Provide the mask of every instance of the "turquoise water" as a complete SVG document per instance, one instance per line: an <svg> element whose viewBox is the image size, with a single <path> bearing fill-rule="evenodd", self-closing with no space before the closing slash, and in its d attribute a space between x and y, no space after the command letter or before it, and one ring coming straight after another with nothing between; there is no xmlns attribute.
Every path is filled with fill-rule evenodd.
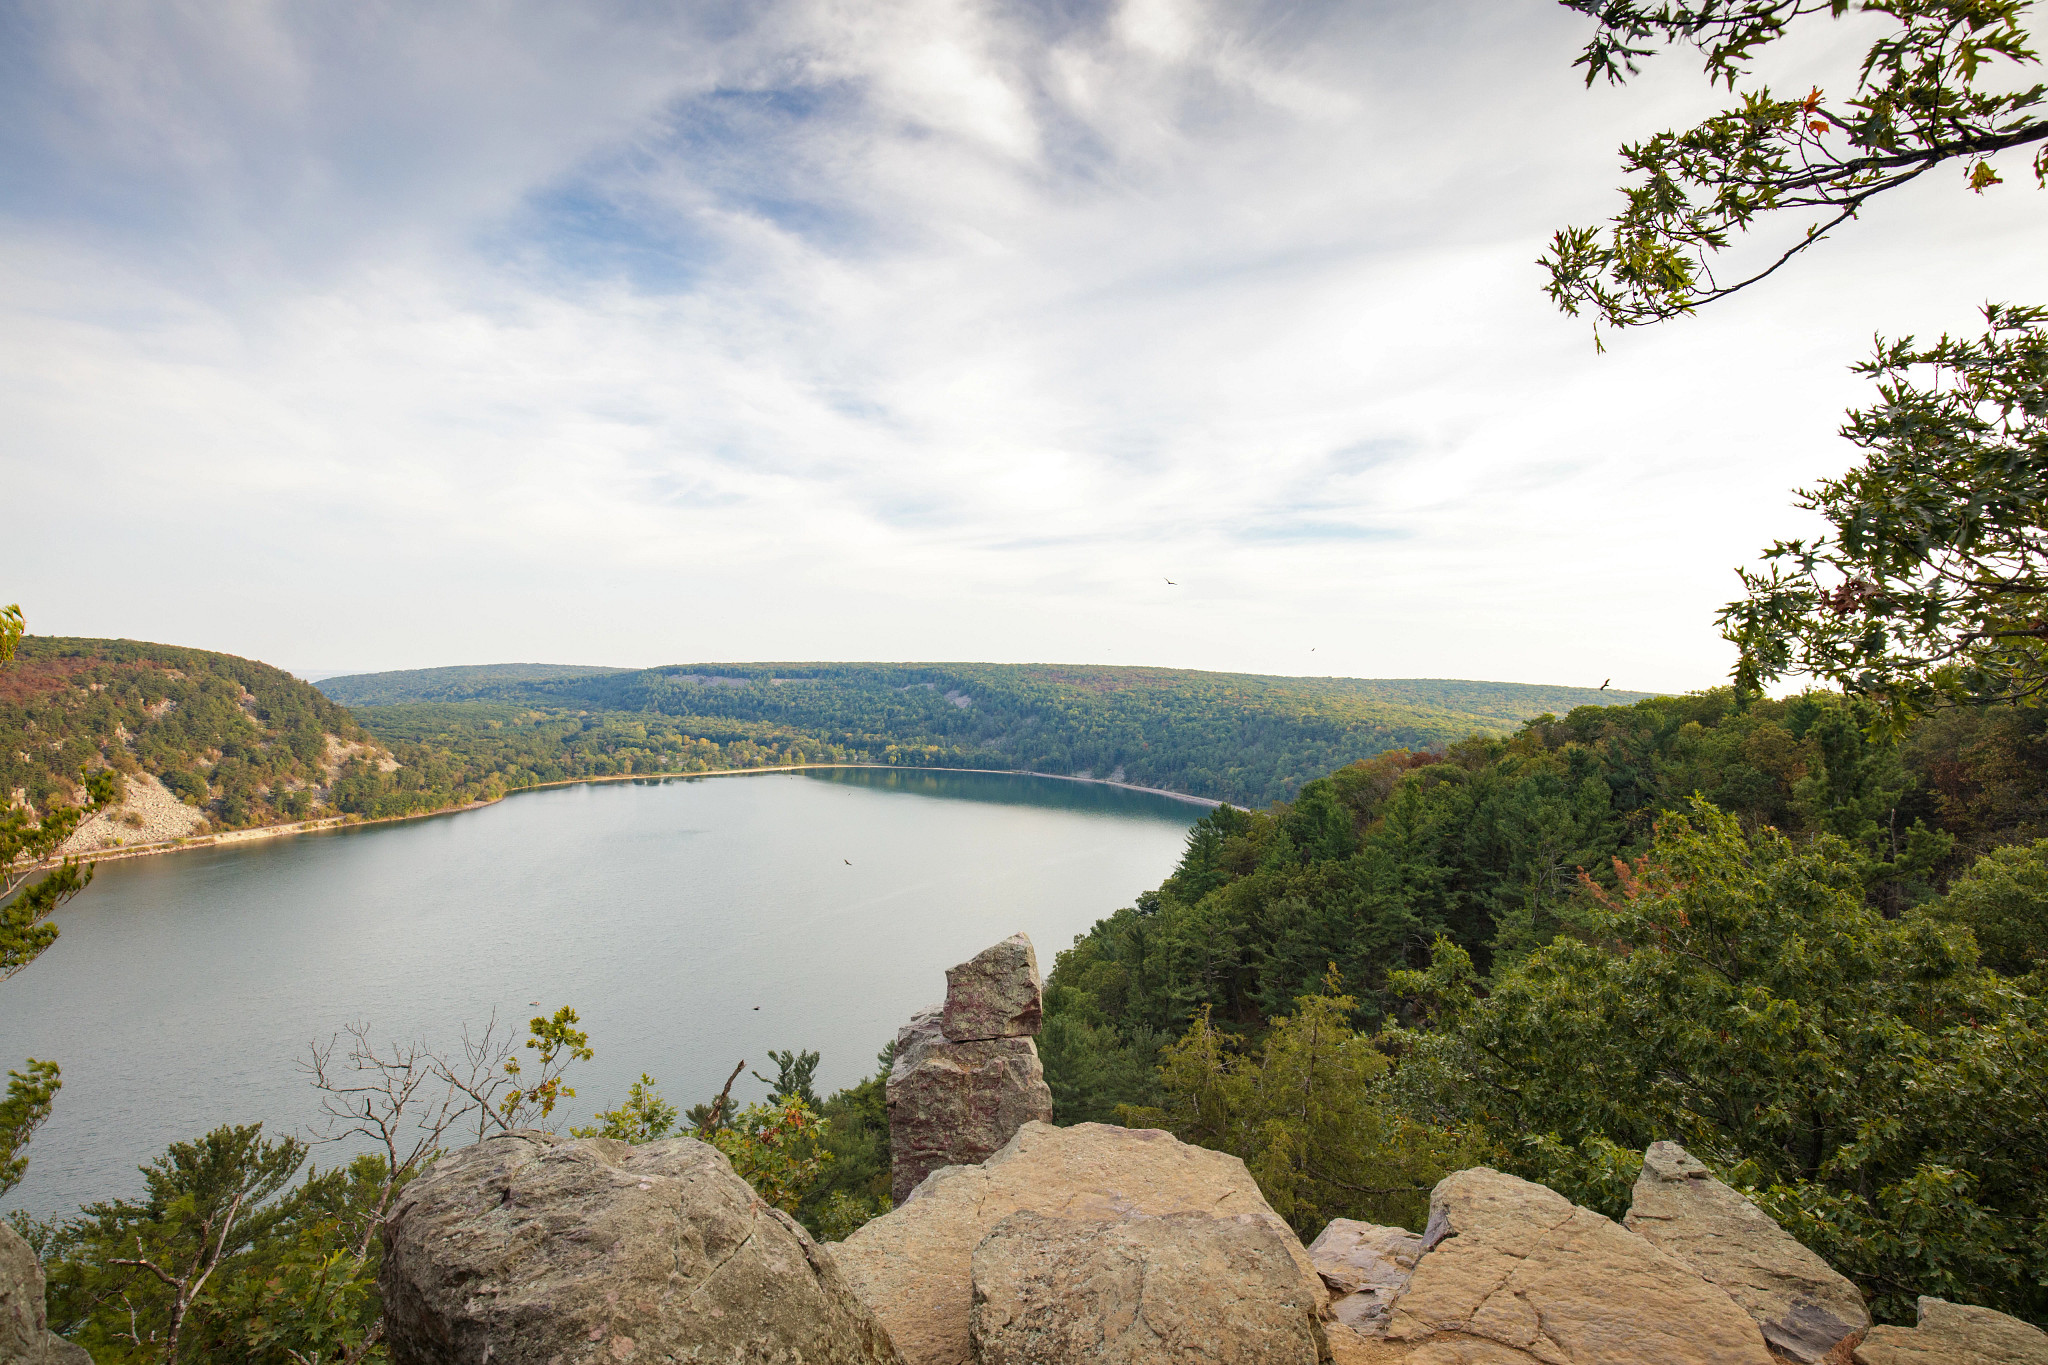
<svg viewBox="0 0 2048 1365"><path fill-rule="evenodd" d="M574 1119L617 1103L643 1070L680 1106L711 1098L737 1060L773 1075L767 1049L818 1049L821 1093L861 1078L901 1021L944 995L943 969L1020 928L1034 938L1043 970L1076 935L1170 873L1201 806L1117 788L1009 775L838 770L601 784L523 793L479 812L101 865L90 889L60 913L58 944L0 990L0 1064L54 1058L65 1070L55 1114L34 1139L28 1176L6 1203L46 1217L141 1188L136 1165L225 1121L303 1135L317 1118L316 1097L298 1068L310 1041L365 1019L380 1036L454 1047L463 1026L575 1006L597 1054L575 1077ZM746 1078L734 1093L754 1099L766 1088Z"/></svg>

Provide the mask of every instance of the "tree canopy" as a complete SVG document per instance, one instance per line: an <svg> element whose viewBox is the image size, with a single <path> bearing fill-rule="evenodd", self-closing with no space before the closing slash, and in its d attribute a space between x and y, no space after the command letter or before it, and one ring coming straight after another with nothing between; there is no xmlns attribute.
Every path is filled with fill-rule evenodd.
<svg viewBox="0 0 2048 1365"><path fill-rule="evenodd" d="M2048 84L2001 86L2000 79L2038 61L2022 22L2028 0L1560 0L1599 23L1578 61L1588 82L1622 83L1639 72L1639 62L1667 47L1691 47L1701 55L1707 78L1738 97L1732 106L1685 131L1667 131L1622 147L1625 204L1607 229L1574 226L1558 231L1541 263L1550 272L1549 294L1567 314L1590 310L1599 324L1621 329L1683 315L1767 277L1854 219L1876 198L1945 165L1960 165L1966 187L1981 194L2002 181L1990 158L2002 151L2038 146L2029 169L2038 184L2048 184ZM1849 88L1831 93L1816 79L1787 94L1762 86L1737 91L1760 51L1822 16L1835 19L1851 14L1882 16L1888 27L1872 41ZM1787 218L1798 224L1752 259L1727 267L1721 261L1753 229Z"/></svg>

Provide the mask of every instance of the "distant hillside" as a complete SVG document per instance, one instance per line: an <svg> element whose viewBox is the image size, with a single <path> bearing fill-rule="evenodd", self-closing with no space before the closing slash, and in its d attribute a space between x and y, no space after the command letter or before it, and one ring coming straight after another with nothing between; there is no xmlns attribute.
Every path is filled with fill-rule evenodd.
<svg viewBox="0 0 2048 1365"><path fill-rule="evenodd" d="M738 767L748 762L861 761L918 766L989 767L1105 777L1258 807L1290 796L1304 781L1392 748L1433 749L1475 733L1501 734L1536 716L1586 705L1622 705L1652 694L1489 682L1275 677L1168 669L1049 665L941 664L704 663L649 669L541 673L537 664L428 670L325 680L320 689L351 706L368 731L389 742L445 745L475 771L490 769L509 785L558 777Z"/></svg>
<svg viewBox="0 0 2048 1365"><path fill-rule="evenodd" d="M326 696L346 706L378 706L422 701L447 702L491 697L505 685L581 678L632 671L624 669L590 666L531 663L443 667L327 677L315 684Z"/></svg>
<svg viewBox="0 0 2048 1365"><path fill-rule="evenodd" d="M344 709L308 685L269 665L221 653L145 642L31 636L22 640L16 660L0 670L0 796L41 809L73 800L82 769L110 766L150 786L152 778L215 826L230 828L338 812L359 769L376 773L391 760Z"/></svg>

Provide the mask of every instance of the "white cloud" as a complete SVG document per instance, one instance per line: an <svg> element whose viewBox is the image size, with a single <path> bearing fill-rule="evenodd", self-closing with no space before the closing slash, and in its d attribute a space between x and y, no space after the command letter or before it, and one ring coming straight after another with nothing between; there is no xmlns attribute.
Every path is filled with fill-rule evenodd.
<svg viewBox="0 0 2048 1365"><path fill-rule="evenodd" d="M1630 90L1582 92L1568 64L1583 34L1572 15L1480 5L1260 9L1139 0L1109 9L815 2L658 12L634 7L90 6L42 12L0 144L0 459L19 504L8 583L38 629L179 639L311 668L402 666L518 657L618 663L751 658L1099 659L1262 670L1707 686L1726 666L1710 622L1739 562L1796 525L1788 490L1848 459L1833 433L1870 331L1963 328L1982 297L2043 297L2033 191L1920 186L1771 290L1593 354L1587 328L1548 311L1532 261L1550 229L1610 212L1614 145L1706 107L1697 79L1674 60ZM1795 75L1843 56L1835 36L1787 59Z"/></svg>

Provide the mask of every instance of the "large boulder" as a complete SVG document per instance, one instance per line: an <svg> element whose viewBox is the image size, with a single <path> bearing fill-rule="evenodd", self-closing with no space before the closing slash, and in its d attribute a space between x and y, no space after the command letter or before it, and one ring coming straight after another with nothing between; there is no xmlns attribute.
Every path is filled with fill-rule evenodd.
<svg viewBox="0 0 2048 1365"><path fill-rule="evenodd" d="M1420 1258L1406 1287L1395 1297L1384 1337L1370 1358L1422 1362L1540 1362L1544 1365L1772 1365L1760 1329L1732 1299L1681 1261L1597 1213L1574 1205L1550 1189L1482 1167L1455 1173L1436 1185Z"/></svg>
<svg viewBox="0 0 2048 1365"><path fill-rule="evenodd" d="M1857 1287L1787 1233L1742 1195L1711 1176L1704 1166L1675 1142L1657 1142L1647 1150L1624 1226L1686 1263L1733 1298L1757 1322L1767 1342L1780 1354L1807 1365L1828 1361L1843 1340L1858 1337L1871 1326L1867 1308Z"/></svg>
<svg viewBox="0 0 2048 1365"><path fill-rule="evenodd" d="M0 1365L92 1365L90 1356L84 1349L47 1330L46 1279L34 1249L8 1225L0 1221Z"/></svg>
<svg viewBox="0 0 2048 1365"><path fill-rule="evenodd" d="M964 1365L973 1359L970 1328L974 1250L1003 1219L1021 1211L1075 1220L1121 1220L1132 1216L1195 1213L1226 1220L1244 1216L1267 1227L1288 1253L1306 1298L1322 1316L1327 1295L1292 1230L1272 1212L1240 1159L1184 1144L1163 1132L1085 1123L1064 1129L1027 1121L1004 1147L982 1164L938 1169L892 1212L873 1219L832 1250L851 1285L884 1326L908 1365Z"/></svg>
<svg viewBox="0 0 2048 1365"><path fill-rule="evenodd" d="M1992 1309L1962 1305L1924 1296L1918 1299L1918 1325L1911 1329L1893 1326L1874 1326L1854 1352L1855 1365L2048 1365L2048 1332Z"/></svg>
<svg viewBox="0 0 2048 1365"><path fill-rule="evenodd" d="M891 1133L892 1197L900 1204L930 1173L947 1165L974 1165L998 1151L1025 1122L1051 1120L1052 1099L1033 1040L1041 1019L1042 988L1030 939L1019 933L949 970L945 1004L920 1012L898 1033L895 1056L885 1090Z"/></svg>
<svg viewBox="0 0 2048 1365"><path fill-rule="evenodd" d="M792 1219L759 1198L716 1149L688 1137L635 1146L609 1139L576 1139L531 1131L496 1137L443 1157L405 1189L387 1226L379 1280L392 1365L625 1365L629 1362L776 1362L788 1365L887 1365L898 1360L884 1333L841 1276L829 1255Z"/></svg>
<svg viewBox="0 0 2048 1365"><path fill-rule="evenodd" d="M1332 1295L1331 1318L1351 1329L1371 1333L1382 1332L1392 1303L1411 1278L1422 1251L1422 1236L1405 1229L1340 1218L1331 1221L1307 1249L1312 1265Z"/></svg>
<svg viewBox="0 0 2048 1365"><path fill-rule="evenodd" d="M1266 1220L1250 1215L1222 1219L1198 1212L1099 1219L1057 1218L1022 1210L1001 1220L973 1250L970 1334L976 1365L1147 1365L1159 1361L1229 1365L1318 1365L1322 1334L1314 1303L1288 1245Z"/></svg>
<svg viewBox="0 0 2048 1365"><path fill-rule="evenodd" d="M1035 1037L1041 1030L1043 1010L1043 988L1033 945L1027 935L1018 933L947 971L947 992L941 1021L945 1039L957 1043L1012 1037Z"/></svg>

